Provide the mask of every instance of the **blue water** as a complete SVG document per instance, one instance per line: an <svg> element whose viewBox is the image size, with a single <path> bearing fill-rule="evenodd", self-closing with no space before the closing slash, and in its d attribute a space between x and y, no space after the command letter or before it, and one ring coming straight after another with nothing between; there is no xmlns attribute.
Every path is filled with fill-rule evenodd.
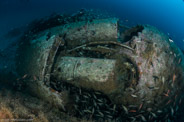
<svg viewBox="0 0 184 122"><path fill-rule="evenodd" d="M61 13L74 13L82 8L91 9L99 9L103 11L106 11L118 17L124 21L127 25L132 26L138 24L149 24L155 26L166 34L168 34L181 49L184 49L184 0L0 0L0 37L2 36L14 28L24 26L33 20L39 18L50 15L54 12ZM1 38L0 43L0 49L9 44L7 40Z"/></svg>

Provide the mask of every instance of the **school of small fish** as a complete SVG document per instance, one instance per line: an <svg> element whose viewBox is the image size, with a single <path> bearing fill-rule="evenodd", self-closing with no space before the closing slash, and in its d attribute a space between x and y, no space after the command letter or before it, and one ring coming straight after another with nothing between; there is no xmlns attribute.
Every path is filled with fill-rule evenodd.
<svg viewBox="0 0 184 122"><path fill-rule="evenodd" d="M175 100L175 103L173 103L174 99L176 99L177 95L174 96L176 97L172 100L173 99L168 99L167 103L166 101L166 106L169 106L163 109L155 110L153 111L154 108L149 108L145 109L144 106L144 102L137 106L135 105L121 105L113 104L107 96L100 92L85 89L76 87L71 85L59 82L58 81L60 88L56 88L56 87L54 89L59 90L68 90L72 96L74 102L73 107L74 111L73 115L77 117L78 118L97 121L115 121L119 122L124 121L129 121L133 122L138 121L146 122L147 121L156 121L154 122L161 121L170 121L174 120L175 117L176 119L177 110L178 112L179 108L178 104L182 104L182 97L179 101ZM172 91L168 89L164 95L165 97L170 98L169 94L170 95ZM138 96L134 94L130 94L133 98L137 98ZM172 82L175 80L176 76L174 73L173 76ZM57 83L52 83L55 84L55 87Z"/></svg>

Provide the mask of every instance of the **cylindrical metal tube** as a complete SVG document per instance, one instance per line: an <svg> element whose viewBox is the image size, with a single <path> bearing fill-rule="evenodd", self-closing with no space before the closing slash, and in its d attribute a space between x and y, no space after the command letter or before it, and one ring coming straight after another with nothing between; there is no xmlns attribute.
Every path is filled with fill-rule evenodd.
<svg viewBox="0 0 184 122"><path fill-rule="evenodd" d="M98 59L92 58L74 57L61 57L57 63L55 65L55 69L53 73L55 78L59 81L64 81L77 85L81 84L80 85L80 86L84 83L80 84L81 82L85 82L85 87L89 88L93 88L94 90L98 90L100 89L96 89L93 85L90 84L100 84L104 86L104 83L110 82L111 83L115 83L114 80L114 72L115 68L116 60L110 59ZM86 85L87 84L89 85Z"/></svg>
<svg viewBox="0 0 184 122"><path fill-rule="evenodd" d="M71 23L67 25L63 28L63 34L65 34L64 38L67 42L68 49L69 48L73 48L79 45L80 45L93 41L117 41L118 35L118 19L113 18L111 19L106 19L89 21L84 21L75 23Z"/></svg>

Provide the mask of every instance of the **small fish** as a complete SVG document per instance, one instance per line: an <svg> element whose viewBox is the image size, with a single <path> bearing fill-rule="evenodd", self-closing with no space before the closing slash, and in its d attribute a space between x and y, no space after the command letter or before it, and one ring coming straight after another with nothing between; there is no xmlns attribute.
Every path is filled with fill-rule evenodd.
<svg viewBox="0 0 184 122"><path fill-rule="evenodd" d="M174 114L174 110L171 106L171 116L175 115Z"/></svg>
<svg viewBox="0 0 184 122"><path fill-rule="evenodd" d="M142 115L140 116L142 121L146 122L147 121L145 117Z"/></svg>
<svg viewBox="0 0 184 122"><path fill-rule="evenodd" d="M165 82L165 77L163 75L162 80L163 85Z"/></svg>
<svg viewBox="0 0 184 122"><path fill-rule="evenodd" d="M158 110L157 113L162 113L164 111Z"/></svg>
<svg viewBox="0 0 184 122"><path fill-rule="evenodd" d="M29 75L26 74L21 78L24 79Z"/></svg>
<svg viewBox="0 0 184 122"><path fill-rule="evenodd" d="M104 113L110 114L112 113L108 111L104 111Z"/></svg>
<svg viewBox="0 0 184 122"><path fill-rule="evenodd" d="M171 100L170 100L166 103L167 106L170 102L171 104Z"/></svg>
<svg viewBox="0 0 184 122"><path fill-rule="evenodd" d="M95 94L100 95L102 94L99 92L95 92Z"/></svg>
<svg viewBox="0 0 184 122"><path fill-rule="evenodd" d="M138 111L134 110L130 110L129 112L130 112L134 113Z"/></svg>
<svg viewBox="0 0 184 122"><path fill-rule="evenodd" d="M160 88L158 87L154 87L154 90L158 90Z"/></svg>
<svg viewBox="0 0 184 122"><path fill-rule="evenodd" d="M135 42L140 43L141 43L141 40L138 40Z"/></svg>
<svg viewBox="0 0 184 122"><path fill-rule="evenodd" d="M116 103L115 105L114 103L113 108L113 109L111 110L116 111Z"/></svg>
<svg viewBox="0 0 184 122"><path fill-rule="evenodd" d="M151 112L150 112L154 118L157 118L157 115L155 113Z"/></svg>
<svg viewBox="0 0 184 122"><path fill-rule="evenodd" d="M138 106L136 105L130 105L127 107L132 108L136 108Z"/></svg>
<svg viewBox="0 0 184 122"><path fill-rule="evenodd" d="M97 99L96 95L93 94L93 96L96 100Z"/></svg>
<svg viewBox="0 0 184 122"><path fill-rule="evenodd" d="M145 102L149 103L148 104L152 102L149 100Z"/></svg>
<svg viewBox="0 0 184 122"><path fill-rule="evenodd" d="M78 95L77 95L75 99L76 102L79 102L80 99Z"/></svg>
<svg viewBox="0 0 184 122"><path fill-rule="evenodd" d="M89 110L84 110L85 113L93 113Z"/></svg>
<svg viewBox="0 0 184 122"><path fill-rule="evenodd" d="M95 101L95 100L93 100L93 103L96 108L97 104Z"/></svg>
<svg viewBox="0 0 184 122"><path fill-rule="evenodd" d="M78 53L81 55L83 55L83 53L81 52Z"/></svg>
<svg viewBox="0 0 184 122"><path fill-rule="evenodd" d="M67 78L68 82L69 81L73 80L73 78Z"/></svg>
<svg viewBox="0 0 184 122"><path fill-rule="evenodd" d="M123 63L127 66L131 65L127 62Z"/></svg>
<svg viewBox="0 0 184 122"><path fill-rule="evenodd" d="M178 62L179 65L181 62L181 57Z"/></svg>
<svg viewBox="0 0 184 122"><path fill-rule="evenodd" d="M163 95L167 97L168 97L170 92L170 91L169 89L166 94Z"/></svg>
<svg viewBox="0 0 184 122"><path fill-rule="evenodd" d="M174 52L174 57L176 57L176 54Z"/></svg>
<svg viewBox="0 0 184 122"><path fill-rule="evenodd" d="M128 114L128 110L123 104L122 106L126 114Z"/></svg>
<svg viewBox="0 0 184 122"><path fill-rule="evenodd" d="M175 111L177 112L179 108L177 105Z"/></svg>
<svg viewBox="0 0 184 122"><path fill-rule="evenodd" d="M101 117L105 116L104 115L103 113L99 111L100 112L98 112Z"/></svg>
<svg viewBox="0 0 184 122"><path fill-rule="evenodd" d="M73 108L78 109L78 106L76 105L73 106L75 107Z"/></svg>
<svg viewBox="0 0 184 122"><path fill-rule="evenodd" d="M100 117L102 116L99 114L95 114L95 116Z"/></svg>
<svg viewBox="0 0 184 122"><path fill-rule="evenodd" d="M105 115L109 118L112 119L114 117L110 115Z"/></svg>
<svg viewBox="0 0 184 122"><path fill-rule="evenodd" d="M84 95L82 96L87 99L88 98L90 98L88 96Z"/></svg>
<svg viewBox="0 0 184 122"><path fill-rule="evenodd" d="M151 121L153 119L153 115L152 117L150 114L148 119Z"/></svg>
<svg viewBox="0 0 184 122"><path fill-rule="evenodd" d="M144 104L140 104L139 109L137 110L141 110L141 109L143 105Z"/></svg>
<svg viewBox="0 0 184 122"><path fill-rule="evenodd" d="M50 91L55 93L57 91L52 88L50 88Z"/></svg>
<svg viewBox="0 0 184 122"><path fill-rule="evenodd" d="M93 115L95 110L95 109L93 107L92 112Z"/></svg>
<svg viewBox="0 0 184 122"><path fill-rule="evenodd" d="M174 75L173 73L173 80L172 78L173 82L172 83L174 84L176 77L175 73Z"/></svg>
<svg viewBox="0 0 184 122"><path fill-rule="evenodd" d="M89 101L84 100L80 101L83 103L87 103Z"/></svg>
<svg viewBox="0 0 184 122"><path fill-rule="evenodd" d="M129 88L130 91L134 92L135 90L133 88Z"/></svg>
<svg viewBox="0 0 184 122"><path fill-rule="evenodd" d="M175 42L171 39L168 40L172 43Z"/></svg>
<svg viewBox="0 0 184 122"><path fill-rule="evenodd" d="M98 99L96 100L102 103L104 101L100 99Z"/></svg>
<svg viewBox="0 0 184 122"><path fill-rule="evenodd" d="M90 97L92 96L88 93L86 94Z"/></svg>
<svg viewBox="0 0 184 122"><path fill-rule="evenodd" d="M181 98L179 101L179 104L181 104L182 100Z"/></svg>
<svg viewBox="0 0 184 122"><path fill-rule="evenodd" d="M137 95L131 94L132 97L137 98Z"/></svg>
<svg viewBox="0 0 184 122"><path fill-rule="evenodd" d="M134 117L130 117L131 121L131 122L135 122L136 120L136 118Z"/></svg>

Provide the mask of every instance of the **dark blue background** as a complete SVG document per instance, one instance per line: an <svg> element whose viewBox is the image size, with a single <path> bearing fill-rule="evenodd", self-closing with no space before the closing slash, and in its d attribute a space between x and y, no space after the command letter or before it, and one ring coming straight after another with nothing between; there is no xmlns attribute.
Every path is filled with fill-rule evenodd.
<svg viewBox="0 0 184 122"><path fill-rule="evenodd" d="M162 31L170 36L180 48L184 49L184 4L183 0L0 0L0 38L6 33L14 28L24 26L30 22L34 19L43 17L49 15L54 12L67 13L72 13L77 11L82 8L91 9L100 9L106 11L119 17L123 20L126 20L127 25L145 24L149 24L155 26ZM4 39L0 39L0 48L7 46L9 40Z"/></svg>

